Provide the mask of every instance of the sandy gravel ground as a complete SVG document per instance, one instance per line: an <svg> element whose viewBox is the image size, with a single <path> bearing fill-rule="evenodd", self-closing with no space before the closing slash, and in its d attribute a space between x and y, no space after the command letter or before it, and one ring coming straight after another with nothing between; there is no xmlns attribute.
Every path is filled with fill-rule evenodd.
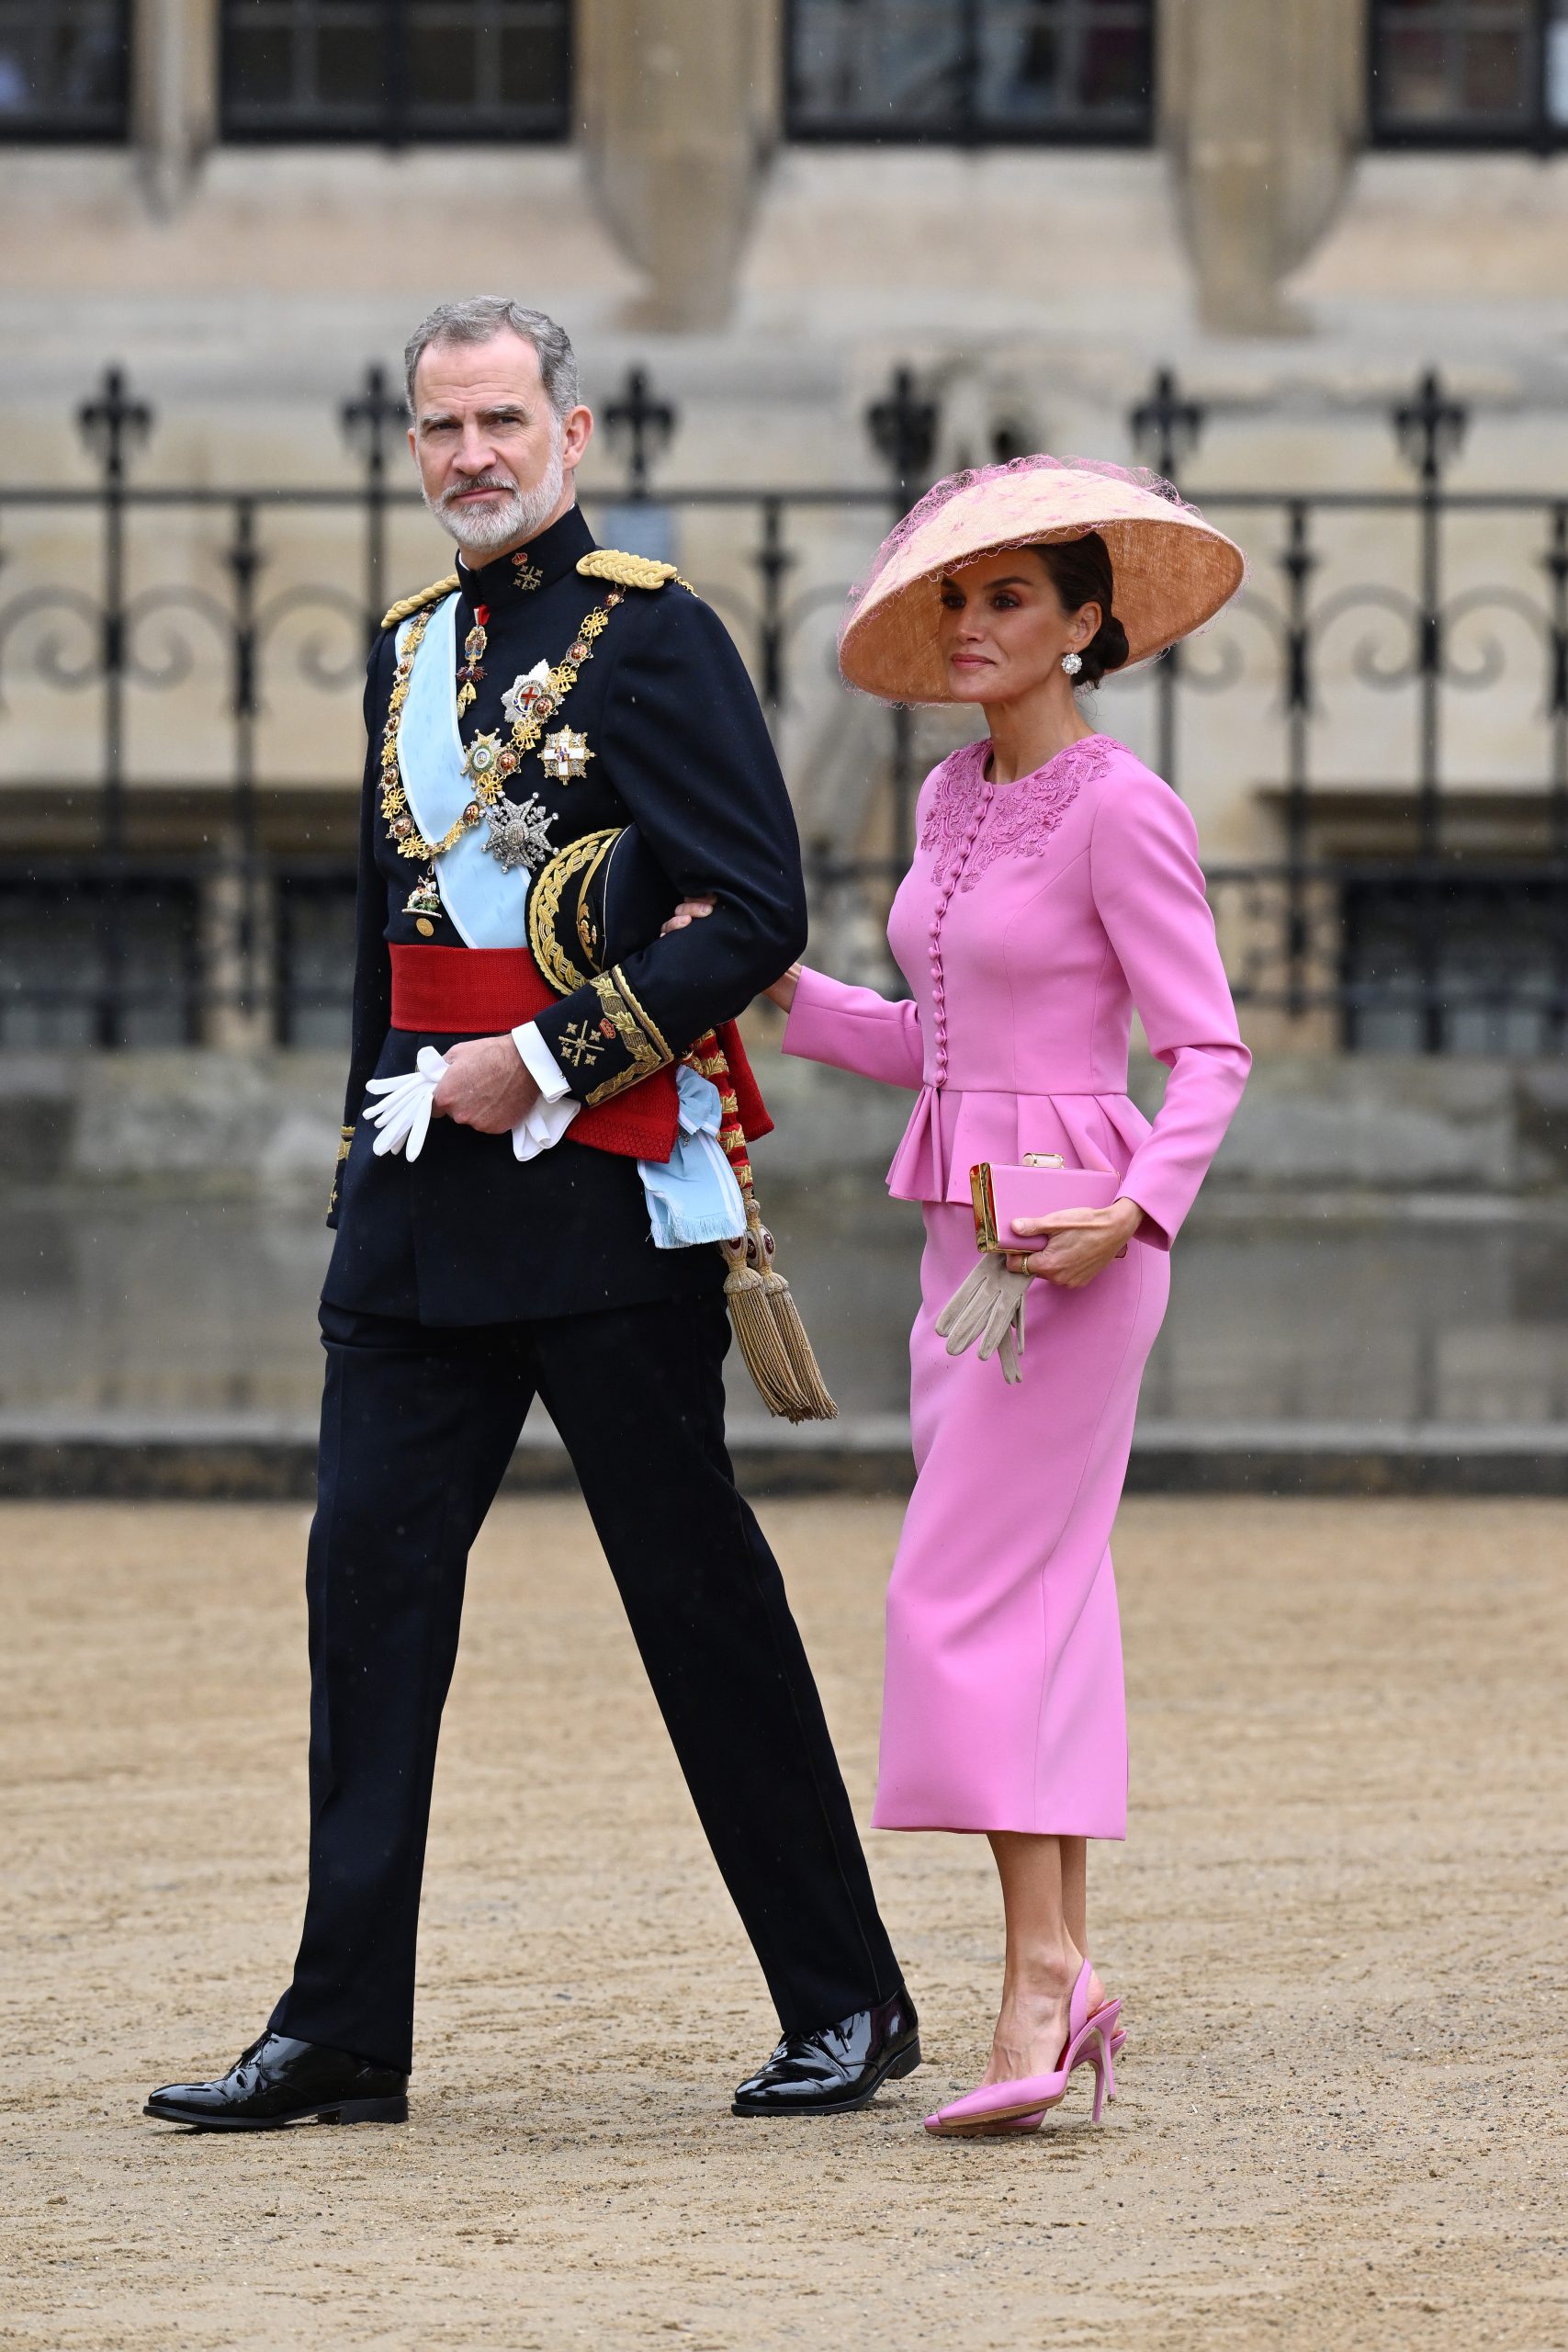
<svg viewBox="0 0 1568 2352"><path fill-rule="evenodd" d="M1543 2347L1568 2345L1564 2083L1564 1637L1568 1633L1568 1510L1551 1505L1187 1502L1129 1506L1118 1550L1132 1670L1135 1802L1130 1846L1096 1854L1096 1957L1131 2009L1122 2098L1099 2132L1079 2092L1035 2140L931 2144L917 2120L980 2070L999 1948L997 1905L977 1840L880 1836L872 1859L925 2019L928 2065L862 2116L808 2127L732 2121L727 2087L771 2045L770 2013L701 1846L584 1520L571 1503L522 1503L499 1511L478 1555L443 1761L426 1894L421 2053L411 2127L201 2139L141 2120L147 2085L226 2064L258 2028L288 1966L297 1928L303 1821L302 1515L296 1508L7 1507L4 1511L5 2040L0 2342L73 2352L150 2347ZM819 1502L769 1510L863 1815L871 1792L879 1672L878 1593L897 1517L891 1505Z"/></svg>

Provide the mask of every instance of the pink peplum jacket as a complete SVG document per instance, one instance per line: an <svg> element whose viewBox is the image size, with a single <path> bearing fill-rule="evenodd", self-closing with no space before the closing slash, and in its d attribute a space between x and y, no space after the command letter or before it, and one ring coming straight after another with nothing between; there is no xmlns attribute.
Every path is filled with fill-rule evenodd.
<svg viewBox="0 0 1568 2352"><path fill-rule="evenodd" d="M1245 1085L1251 1057L1241 1041L1204 889L1192 818L1174 791L1122 744L1100 733L1066 748L1039 771L1000 789L985 777L988 743L967 745L931 772L919 797L917 855L895 899L887 935L912 997L898 1003L806 969L790 1012L783 1050L912 1090L919 1099L887 1177L895 1197L968 1204L971 1166L984 1159L1016 1164L1028 1153L1060 1153L1066 1164L1112 1171L1146 1214L1140 1238L1168 1249L1193 1200ZM1163 1104L1152 1125L1127 1095L1129 1037L1135 1009L1153 1053L1169 1071Z"/></svg>

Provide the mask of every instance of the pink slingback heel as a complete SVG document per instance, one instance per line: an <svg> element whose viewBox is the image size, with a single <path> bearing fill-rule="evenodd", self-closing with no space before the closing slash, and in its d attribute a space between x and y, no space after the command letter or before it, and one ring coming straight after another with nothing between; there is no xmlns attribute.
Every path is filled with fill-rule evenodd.
<svg viewBox="0 0 1568 2352"><path fill-rule="evenodd" d="M1029 2114L1013 2118L994 2127L996 2132L1029 2133L1038 2132L1044 2119L1045 2109L1040 2109ZM1119 2059L1128 2038L1125 2030L1118 2027L1110 2037L1110 2054L1112 2060ZM1113 2075L1106 2094L1106 2103L1113 2103L1116 2096ZM1091 2063L1087 2056L1079 2063Z"/></svg>
<svg viewBox="0 0 1568 2352"><path fill-rule="evenodd" d="M1114 2054L1126 2037L1117 2030L1122 2003L1117 1997L1090 2013L1088 2004L1091 1964L1086 1958L1070 1997L1068 2032L1057 2068L1051 2074L979 2086L925 2119L924 2129L934 2135L957 2136L995 2131L1037 2129L1045 2112L1062 2101L1073 2073L1081 2065L1091 2065L1096 2078L1092 2119L1098 2124L1105 2101L1115 2098Z"/></svg>

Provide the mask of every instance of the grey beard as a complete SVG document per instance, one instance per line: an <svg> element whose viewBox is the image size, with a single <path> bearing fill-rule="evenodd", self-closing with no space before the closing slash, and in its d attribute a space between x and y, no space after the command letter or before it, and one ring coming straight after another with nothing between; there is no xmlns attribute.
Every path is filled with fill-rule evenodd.
<svg viewBox="0 0 1568 2352"><path fill-rule="evenodd" d="M564 453L558 437L552 447L550 457L541 479L527 492L512 482L512 495L503 505L482 515L445 509L441 501L426 498L426 504L435 520L453 537L465 556L483 557L514 542L530 540L543 527L559 502L564 485Z"/></svg>

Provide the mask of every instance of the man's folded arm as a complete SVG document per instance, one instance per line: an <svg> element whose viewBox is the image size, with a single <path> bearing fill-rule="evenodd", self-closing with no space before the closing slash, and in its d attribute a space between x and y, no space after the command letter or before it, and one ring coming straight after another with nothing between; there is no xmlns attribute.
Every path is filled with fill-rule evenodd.
<svg viewBox="0 0 1568 2352"><path fill-rule="evenodd" d="M716 901L710 918L652 941L536 1017L536 1027L578 1099L589 1103L606 1100L683 1054L710 1027L739 1013L802 953L807 928L796 826L763 717L738 651L716 615L684 589L671 585L649 598L617 659L601 747L607 773L671 884L671 899L705 894Z"/></svg>

